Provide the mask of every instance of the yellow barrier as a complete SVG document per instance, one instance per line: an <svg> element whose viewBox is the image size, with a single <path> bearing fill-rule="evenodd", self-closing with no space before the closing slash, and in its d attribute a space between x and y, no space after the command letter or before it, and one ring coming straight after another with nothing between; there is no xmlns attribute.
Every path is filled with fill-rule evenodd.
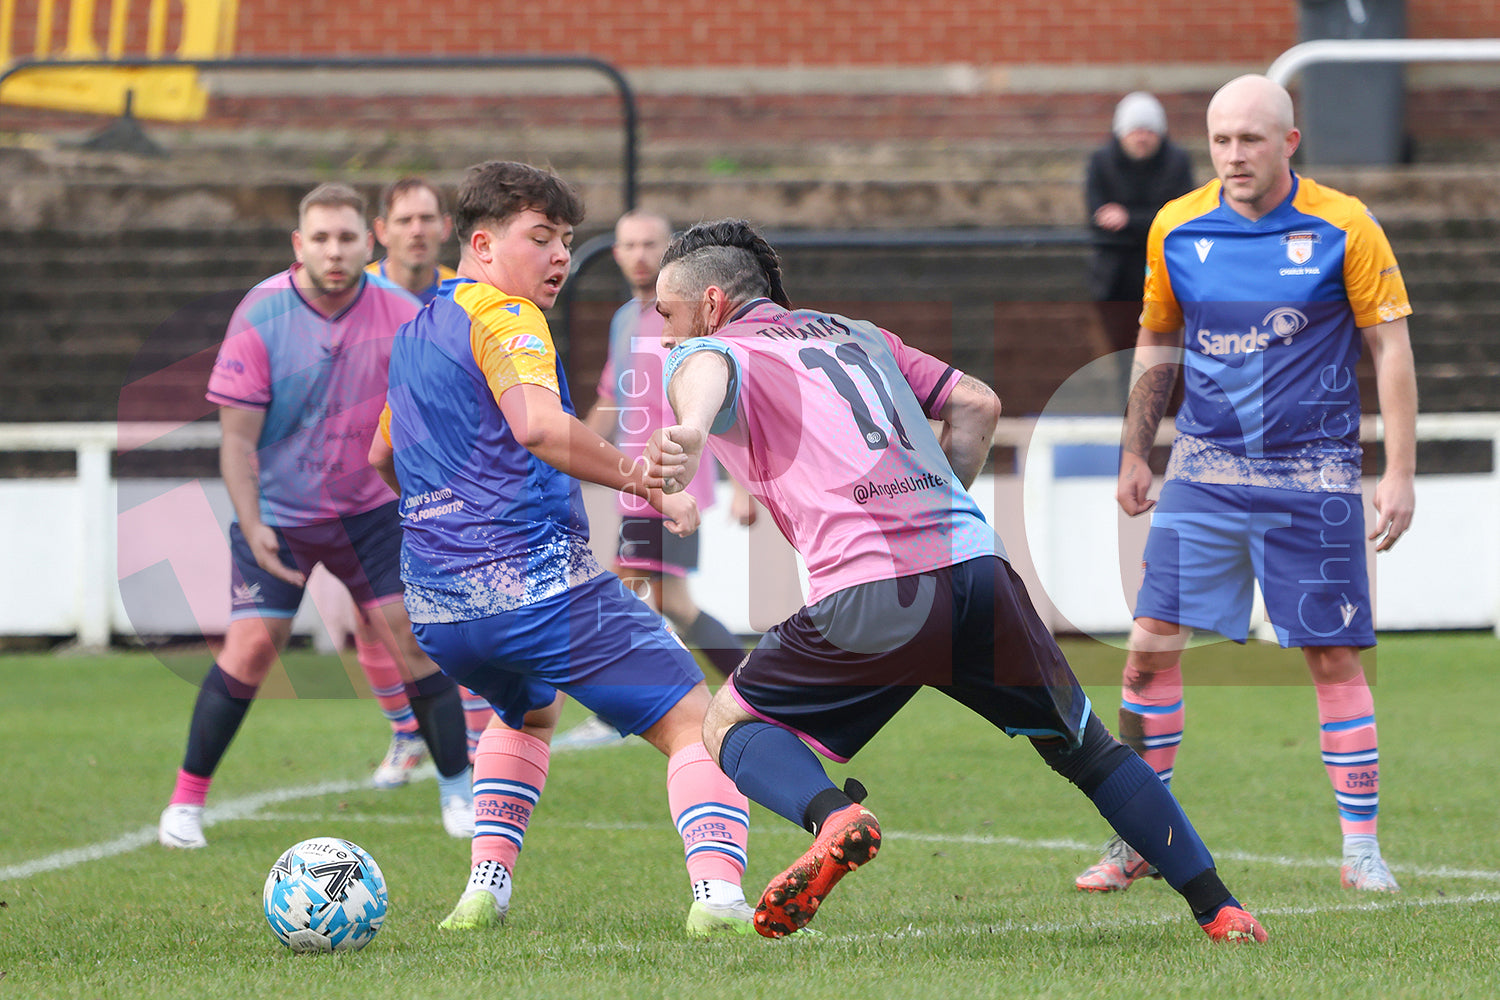
<svg viewBox="0 0 1500 1000"><path fill-rule="evenodd" d="M58 0L0 0L0 67L10 68L25 47L34 59L114 59L128 57L195 59L225 58L233 53L237 0L147 0L143 16L135 0L111 0L103 45L96 34L96 0L68 0L62 44L55 43ZM47 67L14 75L0 85L0 103L119 116L126 108L127 93L132 95L131 110L137 117L173 121L200 120L206 112L208 95L199 82L197 71L189 67ZM34 28L29 46L22 45L16 30L30 20ZM167 42L173 28L172 7L178 12L176 51L168 54ZM128 41L132 28L145 39L144 46L131 53Z"/></svg>

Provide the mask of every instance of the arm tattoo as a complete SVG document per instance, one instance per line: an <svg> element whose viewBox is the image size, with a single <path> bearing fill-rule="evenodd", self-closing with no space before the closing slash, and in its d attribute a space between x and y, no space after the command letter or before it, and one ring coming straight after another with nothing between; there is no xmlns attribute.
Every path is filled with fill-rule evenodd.
<svg viewBox="0 0 1500 1000"><path fill-rule="evenodd" d="M1147 458L1154 443L1158 427L1169 400L1177 375L1177 365L1157 365L1145 370L1138 362L1133 368L1133 384L1128 403L1123 441L1125 452Z"/></svg>
<svg viewBox="0 0 1500 1000"><path fill-rule="evenodd" d="M967 374L962 374L956 386L956 387L973 392L989 395L993 393L993 389L985 383Z"/></svg>

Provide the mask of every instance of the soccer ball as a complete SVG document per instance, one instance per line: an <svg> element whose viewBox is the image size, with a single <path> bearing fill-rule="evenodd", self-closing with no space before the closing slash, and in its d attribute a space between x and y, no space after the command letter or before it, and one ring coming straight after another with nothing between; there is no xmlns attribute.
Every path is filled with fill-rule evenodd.
<svg viewBox="0 0 1500 1000"><path fill-rule="evenodd" d="M272 931L280 941L297 953L359 950L371 941L383 924L389 902L383 873L370 855L355 844L338 838L320 837L302 841L285 851L271 868L264 885L262 908Z"/></svg>

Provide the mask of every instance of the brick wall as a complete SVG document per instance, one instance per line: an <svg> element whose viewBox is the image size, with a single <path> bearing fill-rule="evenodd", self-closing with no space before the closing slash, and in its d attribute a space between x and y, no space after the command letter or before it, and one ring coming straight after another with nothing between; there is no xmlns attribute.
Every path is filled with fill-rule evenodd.
<svg viewBox="0 0 1500 1000"><path fill-rule="evenodd" d="M1500 7L1491 0L1423 0L1423 2L1407 2L1408 36L1416 38L1473 38L1500 37Z"/></svg>
<svg viewBox="0 0 1500 1000"><path fill-rule="evenodd" d="M1265 63L1297 40L1297 4L1288 0L1254 9L1224 0L1132 0L1103 5L1093 0L858 0L658 0L577 0L565 5L507 5L478 16L457 16L429 0L240 0L237 51L242 55L577 53L591 54L627 68L860 65L922 66L961 62L975 65L1177 63ZM1409 35L1422 38L1500 37L1500 7L1491 0L1406 0ZM14 11L15 51L30 51L36 25L36 3L21 0ZM145 45L147 4L132 4L126 26L126 48L139 52ZM96 35L102 40L108 29L109 5L99 4L95 12ZM65 15L54 19L53 42L61 45L66 30ZM178 41L174 17L167 45Z"/></svg>
<svg viewBox="0 0 1500 1000"><path fill-rule="evenodd" d="M1297 40L1297 5L1286 1L1254 9L1228 0L1127 0L1107 5L1089 0L881 0L653 0L581 0L559 5L508 5L488 16L451 16L428 0L241 0L237 48L242 55L384 53L393 54L586 53L630 68L860 65L929 66L947 63L996 64L1265 63ZM1500 37L1500 8L1490 0L1407 0L1408 28L1412 37Z"/></svg>

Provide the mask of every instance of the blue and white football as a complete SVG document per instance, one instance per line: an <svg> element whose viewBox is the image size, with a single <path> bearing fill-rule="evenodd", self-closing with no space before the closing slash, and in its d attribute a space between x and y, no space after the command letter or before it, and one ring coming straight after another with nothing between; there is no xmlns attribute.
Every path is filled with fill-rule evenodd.
<svg viewBox="0 0 1500 1000"><path fill-rule="evenodd" d="M367 852L349 841L321 836L303 841L286 850L271 868L264 885L263 902L265 916L275 936L296 953L361 949L373 939L383 923L389 903L385 881L379 866Z"/></svg>

